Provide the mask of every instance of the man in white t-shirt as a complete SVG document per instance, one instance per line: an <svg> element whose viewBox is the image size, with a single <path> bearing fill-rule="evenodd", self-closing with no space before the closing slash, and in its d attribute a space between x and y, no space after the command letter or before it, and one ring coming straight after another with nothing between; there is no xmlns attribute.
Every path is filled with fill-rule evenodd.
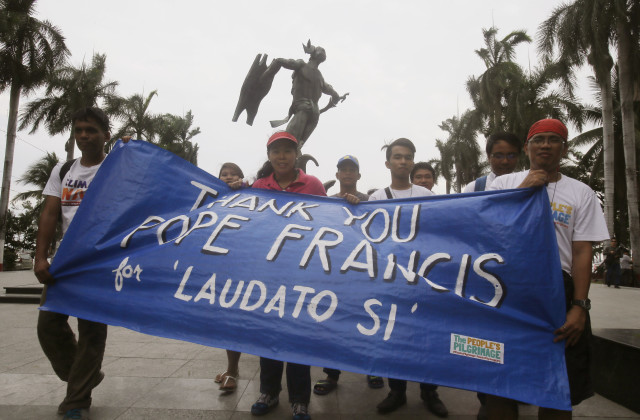
<svg viewBox="0 0 640 420"><path fill-rule="evenodd" d="M49 249L53 242L60 214L62 218L62 227L64 235L97 171L105 158L104 145L110 139L109 119L100 108L87 107L75 112L72 117L74 137L82 155L80 159L56 166L52 172L43 192L45 200L38 227L34 271L40 283L47 285L56 282L49 271L50 265L48 261ZM101 369L107 334L107 325L78 318L78 328L79 336L78 341L68 324L68 315L40 310L37 329L41 347L50 361L55 372L67 385L66 397L58 407L58 414L64 414L64 418L88 419L92 389L100 383L104 377Z"/></svg>
<svg viewBox="0 0 640 420"><path fill-rule="evenodd" d="M424 187L412 184L410 180L410 175L414 165L414 158L416 151L414 144L406 138L400 138L383 147L386 151L386 160L385 165L389 169L391 177L391 185L375 192L369 197L369 201L378 200L427 196L435 194ZM406 403L406 393L407 381L390 378L388 379L390 390L388 396L376 406L379 413L390 413ZM420 383L421 396L430 411L440 417L445 417L449 414L446 407L439 398L436 385Z"/></svg>
<svg viewBox="0 0 640 420"><path fill-rule="evenodd" d="M603 214L595 193L586 185L559 172L561 159L568 153L568 130L562 122L554 119L545 119L537 122L530 128L524 148L530 162L531 170L502 176L495 179L490 188L494 190L545 186L551 205L564 280L565 292L566 319L563 325L555 331L555 342L566 340L565 356L571 394L572 406L593 395L589 371L590 363L589 340L591 333L589 317L590 301L588 297L592 259L592 244L609 238ZM516 402L495 396L487 396L487 407L489 418L515 419L518 415ZM539 418L570 419L573 412L539 408Z"/></svg>
<svg viewBox="0 0 640 420"><path fill-rule="evenodd" d="M521 142L515 134L506 132L500 132L492 134L488 137L486 147L487 158L491 168L491 173L475 180L469 183L463 190L464 193L488 190L492 182L499 176L512 173L516 168L521 153L522 147Z"/></svg>
<svg viewBox="0 0 640 420"><path fill-rule="evenodd" d="M376 200L425 196L433 195L433 193L426 188L411 183L410 179L410 175L414 165L414 158L416 150L414 144L409 140L405 138L400 138L387 145L382 148L386 150L386 157L385 166L389 169L391 177L391 186L376 191L369 196L369 201Z"/></svg>

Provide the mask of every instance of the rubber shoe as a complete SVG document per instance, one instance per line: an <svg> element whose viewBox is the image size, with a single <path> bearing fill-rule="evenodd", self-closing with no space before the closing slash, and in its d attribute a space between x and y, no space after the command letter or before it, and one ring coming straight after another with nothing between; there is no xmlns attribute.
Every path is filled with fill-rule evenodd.
<svg viewBox="0 0 640 420"><path fill-rule="evenodd" d="M303 403L292 403L293 420L311 420L311 418L309 414L308 413L308 405Z"/></svg>
<svg viewBox="0 0 640 420"><path fill-rule="evenodd" d="M394 411L398 408L406 403L406 394L403 392L390 391L388 395L382 402L377 405L377 409L379 413L389 413Z"/></svg>
<svg viewBox="0 0 640 420"><path fill-rule="evenodd" d="M443 418L448 416L448 411L446 407L440 399L436 391L434 390L421 390L421 397L425 402L427 406L428 410L437 416Z"/></svg>
<svg viewBox="0 0 640 420"><path fill-rule="evenodd" d="M273 397L267 394L262 393L256 402L252 405L251 410L251 414L256 416L260 416L269 413L272 409L278 405L279 401L278 396Z"/></svg>
<svg viewBox="0 0 640 420"><path fill-rule="evenodd" d="M72 409L67 411L64 415L63 419L85 420L89 420L90 419L89 414L89 409L87 408L75 408L77 409Z"/></svg>

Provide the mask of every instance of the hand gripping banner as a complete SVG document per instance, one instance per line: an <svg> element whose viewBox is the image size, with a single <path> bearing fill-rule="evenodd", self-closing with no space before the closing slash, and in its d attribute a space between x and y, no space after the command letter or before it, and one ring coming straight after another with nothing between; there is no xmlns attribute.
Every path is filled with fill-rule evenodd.
<svg viewBox="0 0 640 420"><path fill-rule="evenodd" d="M542 189L526 189L367 202L351 206L345 200L248 188L232 191L222 181L166 151L140 140L123 144L119 142L100 168L63 240L51 270L57 281L48 291L45 309L151 334L293 362L484 392L552 408L570 410L569 394L564 357L564 343L553 343L553 332L565 319L563 282L548 197Z"/></svg>

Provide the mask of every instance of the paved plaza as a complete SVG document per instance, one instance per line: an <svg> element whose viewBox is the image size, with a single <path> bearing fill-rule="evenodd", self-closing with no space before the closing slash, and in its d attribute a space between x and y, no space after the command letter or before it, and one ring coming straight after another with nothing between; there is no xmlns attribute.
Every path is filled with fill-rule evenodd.
<svg viewBox="0 0 640 420"><path fill-rule="evenodd" d="M226 367L226 352L222 350L189 343L146 335L122 328L110 327L103 367L106 377L94 391L91 418L95 420L161 419L258 419L250 414L250 408L259 395L259 362L256 356L243 354L240 363L240 378L237 391L227 394L220 392L213 378ZM0 419L60 419L55 410L65 396L65 384L57 378L39 345L36 335L37 304L0 304ZM391 414L378 415L374 406L386 396L387 388L376 390L368 389L364 375L343 373L336 391L326 396L311 396L310 412L314 420L369 419L437 419L425 407L420 399L418 385L410 382L407 392L408 404ZM616 289L593 283L591 291L593 328L613 328L640 329L640 289L624 288ZM639 414L597 395L575 408L574 418L605 419L640 418ZM440 387L439 392L450 413L449 419L475 419L479 405L474 392ZM37 283L32 272L0 272L0 294L5 286L33 285ZM291 419L291 412L287 403L285 378L280 407L262 419ZM522 419L535 419L536 407L520 406ZM321 368L312 367L312 381L325 377Z"/></svg>

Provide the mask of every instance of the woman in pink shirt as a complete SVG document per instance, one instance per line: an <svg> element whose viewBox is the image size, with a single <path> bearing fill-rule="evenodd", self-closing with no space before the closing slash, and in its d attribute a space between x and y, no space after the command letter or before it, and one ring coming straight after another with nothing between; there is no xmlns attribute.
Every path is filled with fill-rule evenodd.
<svg viewBox="0 0 640 420"><path fill-rule="evenodd" d="M270 137L267 143L267 152L268 160L258 172L258 178L252 187L314 195L327 196L322 183L316 177L305 174L301 169L295 168L298 141L294 136L286 132L277 132ZM253 415L262 415L267 413L279 403L279 396L284 362L260 357L260 389L261 395L251 409ZM290 401L292 408L294 420L309 420L308 407L311 391L310 367L306 365L287 363L286 375Z"/></svg>

